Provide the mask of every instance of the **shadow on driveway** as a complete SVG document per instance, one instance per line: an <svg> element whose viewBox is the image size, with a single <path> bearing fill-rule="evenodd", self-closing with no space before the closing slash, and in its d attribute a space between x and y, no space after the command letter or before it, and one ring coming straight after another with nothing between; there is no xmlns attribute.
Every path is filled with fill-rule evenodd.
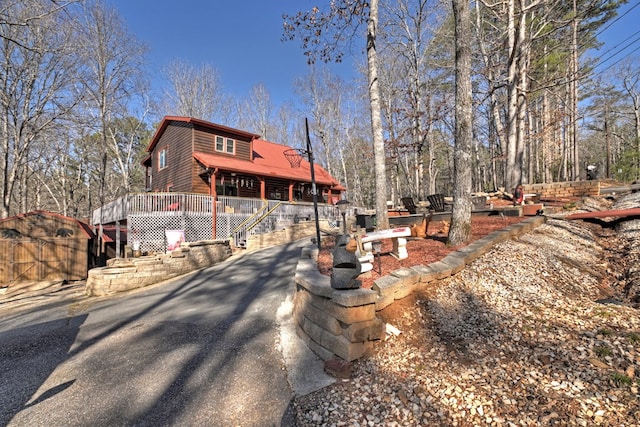
<svg viewBox="0 0 640 427"><path fill-rule="evenodd" d="M73 308L77 315L56 312L21 314L19 320L31 324L7 330L18 318L0 320L0 372L0 424L5 425L230 425L247 426L280 425L292 395L280 348L276 311L293 286L293 278L302 243L297 242L232 258L218 265L145 289L101 300L84 300L79 312L77 303ZM44 322L40 319L58 315L57 319Z"/></svg>

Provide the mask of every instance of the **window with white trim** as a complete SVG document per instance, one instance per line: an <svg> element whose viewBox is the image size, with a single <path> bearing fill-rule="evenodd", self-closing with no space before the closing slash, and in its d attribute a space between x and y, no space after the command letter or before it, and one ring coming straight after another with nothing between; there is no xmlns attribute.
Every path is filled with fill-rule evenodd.
<svg viewBox="0 0 640 427"><path fill-rule="evenodd" d="M166 148L163 148L158 154L158 171L167 167L167 152Z"/></svg>
<svg viewBox="0 0 640 427"><path fill-rule="evenodd" d="M226 141L226 152L229 154L234 154L235 150L235 142L233 139L229 138L227 138Z"/></svg>
<svg viewBox="0 0 640 427"><path fill-rule="evenodd" d="M231 138L225 138L221 136L216 136L215 143L215 150L219 152L230 154L235 154L235 140Z"/></svg>

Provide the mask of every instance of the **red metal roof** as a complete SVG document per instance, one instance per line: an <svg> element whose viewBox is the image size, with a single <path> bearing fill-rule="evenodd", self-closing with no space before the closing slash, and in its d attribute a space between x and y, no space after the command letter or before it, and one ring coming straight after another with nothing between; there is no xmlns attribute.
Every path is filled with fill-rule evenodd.
<svg viewBox="0 0 640 427"><path fill-rule="evenodd" d="M109 243L116 242L116 231L118 229L114 226L105 225L103 228L103 240ZM120 226L120 242L127 242L128 236L127 228Z"/></svg>
<svg viewBox="0 0 640 427"><path fill-rule="evenodd" d="M307 182L311 182L310 164L304 155L299 167L293 168L283 153L292 148L290 147L259 139L253 141L254 160L250 161L199 152L194 153L194 157L207 168L220 168L226 171L245 173L251 173L259 175ZM330 186L335 190L342 191L346 189L337 181L322 167L314 163L315 178L317 183Z"/></svg>

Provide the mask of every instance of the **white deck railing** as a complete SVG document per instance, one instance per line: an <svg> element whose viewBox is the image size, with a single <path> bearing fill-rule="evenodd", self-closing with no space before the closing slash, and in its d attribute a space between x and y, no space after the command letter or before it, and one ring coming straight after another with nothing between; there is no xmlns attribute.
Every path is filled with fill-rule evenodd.
<svg viewBox="0 0 640 427"><path fill-rule="evenodd" d="M216 232L212 233L212 197L208 195L183 193L139 193L126 196L107 204L101 209L95 210L92 215L94 225L128 221L129 240L136 240L150 244L154 242L147 250L160 250L155 246L162 247L165 230L172 229L186 230L187 242L215 237L221 239L233 237L235 242L243 242L251 234L261 234L300 221L314 219L313 203L301 202L295 203L238 197L220 196L216 203ZM339 220L337 207L321 203L318 207L318 218L333 221Z"/></svg>

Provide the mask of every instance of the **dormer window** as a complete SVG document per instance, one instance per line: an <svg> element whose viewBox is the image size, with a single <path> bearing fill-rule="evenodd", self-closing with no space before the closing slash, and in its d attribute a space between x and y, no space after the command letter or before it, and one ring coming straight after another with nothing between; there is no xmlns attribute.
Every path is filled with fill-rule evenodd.
<svg viewBox="0 0 640 427"><path fill-rule="evenodd" d="M220 136L216 136L216 145L215 147L216 151L225 153L230 154L235 154L235 140L230 138L225 138Z"/></svg>

